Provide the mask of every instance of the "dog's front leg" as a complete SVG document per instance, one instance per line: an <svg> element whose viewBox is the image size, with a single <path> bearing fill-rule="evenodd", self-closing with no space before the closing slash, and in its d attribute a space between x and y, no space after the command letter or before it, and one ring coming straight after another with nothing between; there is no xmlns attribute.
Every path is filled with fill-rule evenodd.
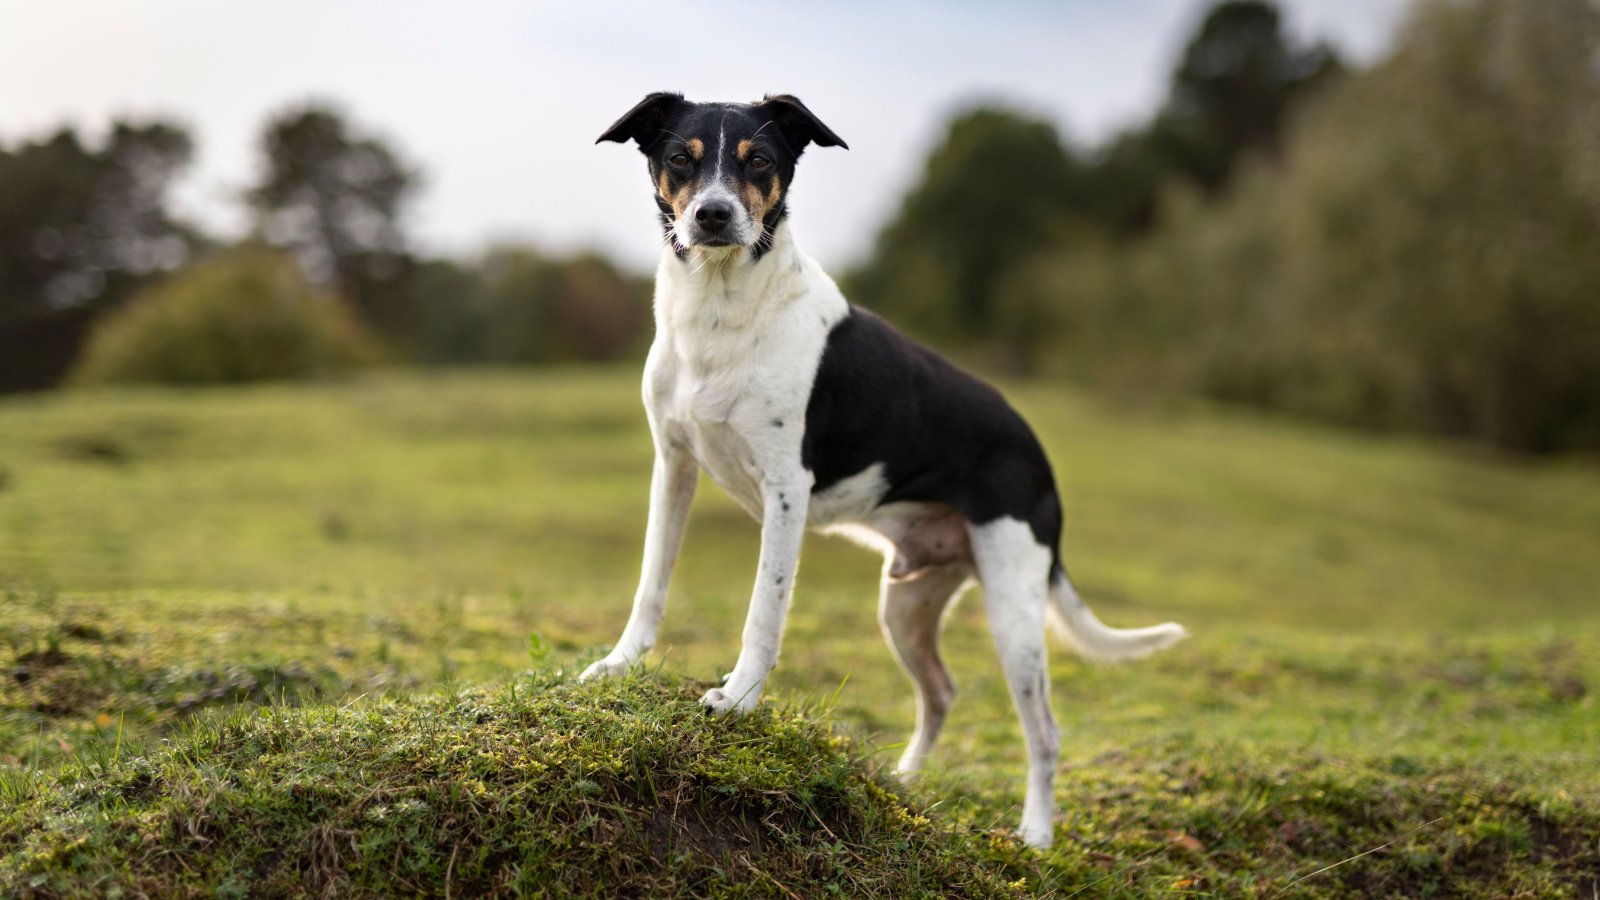
<svg viewBox="0 0 1600 900"><path fill-rule="evenodd" d="M764 481L762 490L763 502L762 540L758 570L743 635L742 649L734 669L722 687L708 691L700 701L714 712L742 714L751 710L758 704L768 675L776 663L805 529L812 478L810 473L800 470L780 478Z"/></svg>
<svg viewBox="0 0 1600 900"><path fill-rule="evenodd" d="M687 451L658 436L656 457L653 472L641 575L631 614L621 636L613 649L606 657L587 668L579 678L585 680L620 673L640 661L656 643L659 623L664 614L670 577L681 546L683 533L698 480L698 464Z"/></svg>

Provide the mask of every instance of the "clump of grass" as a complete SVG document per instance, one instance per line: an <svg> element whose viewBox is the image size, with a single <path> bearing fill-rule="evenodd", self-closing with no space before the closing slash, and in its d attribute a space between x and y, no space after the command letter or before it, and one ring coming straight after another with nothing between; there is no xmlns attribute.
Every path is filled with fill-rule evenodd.
<svg viewBox="0 0 1600 900"><path fill-rule="evenodd" d="M18 802L0 817L0 894L11 895L479 895L504 892L595 893L658 897L750 894L780 896L995 896L1017 892L1021 851L1008 840L941 828L927 818L841 735L795 711L770 705L739 721L709 717L693 699L706 687L665 678L637 677L580 687L549 671L493 689L448 690L425 697L338 706L246 709L196 719L154 753L134 759L107 754L79 761L13 792Z"/></svg>

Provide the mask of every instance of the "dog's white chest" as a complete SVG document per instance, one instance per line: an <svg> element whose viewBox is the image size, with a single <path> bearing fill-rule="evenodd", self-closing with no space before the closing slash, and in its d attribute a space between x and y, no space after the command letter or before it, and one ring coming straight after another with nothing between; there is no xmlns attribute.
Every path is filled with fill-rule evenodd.
<svg viewBox="0 0 1600 900"><path fill-rule="evenodd" d="M792 250L785 237L760 267L726 275L719 281L688 280L681 263L667 259L657 279L657 336L646 367L646 397L658 435L688 449L701 467L753 517L762 518L764 484L803 473L801 455L808 401L830 327L849 311L831 280Z"/></svg>
<svg viewBox="0 0 1600 900"><path fill-rule="evenodd" d="M762 514L761 469L754 446L762 439L761 435L748 436L744 433L748 410L741 410L740 405L762 402L741 392L731 377L697 377L685 372L680 375L668 416L670 421L687 439L692 454L706 472L748 512L759 520Z"/></svg>

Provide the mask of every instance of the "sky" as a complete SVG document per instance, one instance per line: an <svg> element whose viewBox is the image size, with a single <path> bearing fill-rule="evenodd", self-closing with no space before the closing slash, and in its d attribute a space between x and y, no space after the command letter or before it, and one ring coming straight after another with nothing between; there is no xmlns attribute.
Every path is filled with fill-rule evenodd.
<svg viewBox="0 0 1600 900"><path fill-rule="evenodd" d="M596 247L636 270L650 269L658 251L658 228L643 159L633 147L593 141L613 120L652 90L682 91L692 100L750 101L769 93L794 93L851 146L849 150L814 148L805 155L790 194L791 221L800 245L830 268L864 259L877 230L892 214L952 115L978 102L1000 102L1051 121L1075 145L1088 148L1148 116L1164 96L1167 75L1210 0L1100 0L775 2L717 3L695 0L650 3L366 0L0 0L0 145L9 146L67 123L99 136L112 116L162 117L184 123L197 140L197 156L175 193L179 212L218 233L237 236L247 225L238 198L259 172L258 141L266 117L312 99L335 102L361 128L391 143L426 179L406 222L423 252L469 254L498 241L532 241L559 251ZM1409 0L1281 0L1288 27L1297 37L1326 39L1357 63L1381 57L1402 20Z"/></svg>

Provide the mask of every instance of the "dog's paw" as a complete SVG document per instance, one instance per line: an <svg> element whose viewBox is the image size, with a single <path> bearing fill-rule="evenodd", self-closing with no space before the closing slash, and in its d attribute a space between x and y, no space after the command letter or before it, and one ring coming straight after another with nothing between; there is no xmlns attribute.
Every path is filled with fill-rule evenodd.
<svg viewBox="0 0 1600 900"><path fill-rule="evenodd" d="M1018 836L1026 846L1041 850L1051 848L1053 841L1053 812L1047 807L1031 808L1025 802L1023 817L1017 831Z"/></svg>
<svg viewBox="0 0 1600 900"><path fill-rule="evenodd" d="M901 757L893 769L893 773L902 783L911 784L919 778L924 765L925 757L906 754Z"/></svg>
<svg viewBox="0 0 1600 900"><path fill-rule="evenodd" d="M579 676L579 682L587 682L607 677L623 675L638 661L627 656L613 653L587 667Z"/></svg>
<svg viewBox="0 0 1600 900"><path fill-rule="evenodd" d="M759 704L762 686L759 682L742 689L734 687L734 680L730 677L724 687L712 689L702 696L700 703L711 711L719 715L730 714L738 716L748 713Z"/></svg>
<svg viewBox="0 0 1600 900"><path fill-rule="evenodd" d="M1053 829L1047 826L1031 825L1025 823L1018 829L1018 835L1025 846L1039 850L1047 850L1053 845Z"/></svg>

